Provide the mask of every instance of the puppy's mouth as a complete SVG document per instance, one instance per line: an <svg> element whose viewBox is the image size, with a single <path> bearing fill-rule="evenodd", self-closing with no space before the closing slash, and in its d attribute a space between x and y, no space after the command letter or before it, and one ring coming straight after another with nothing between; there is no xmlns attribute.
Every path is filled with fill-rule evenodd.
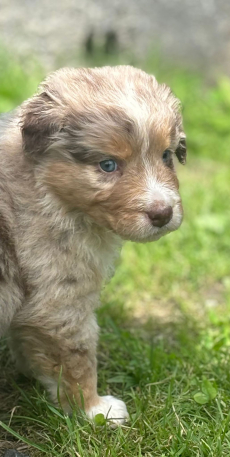
<svg viewBox="0 0 230 457"><path fill-rule="evenodd" d="M135 212L129 213L128 217L125 216L117 221L113 230L124 239L137 242L146 242L155 241L167 234L178 229L182 222L183 218L183 213L181 205L176 205L173 207L167 207L161 214L155 211L149 212Z"/></svg>

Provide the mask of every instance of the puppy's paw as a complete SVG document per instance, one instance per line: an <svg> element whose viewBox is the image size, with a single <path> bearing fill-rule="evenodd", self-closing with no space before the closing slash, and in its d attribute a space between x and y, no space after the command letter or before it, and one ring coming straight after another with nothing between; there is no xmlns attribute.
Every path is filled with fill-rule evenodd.
<svg viewBox="0 0 230 457"><path fill-rule="evenodd" d="M104 396L99 398L99 403L89 409L86 413L89 418L92 419L98 414L103 414L105 418L110 420L113 424L118 425L124 424L128 419L129 417L126 406L124 402L112 396Z"/></svg>

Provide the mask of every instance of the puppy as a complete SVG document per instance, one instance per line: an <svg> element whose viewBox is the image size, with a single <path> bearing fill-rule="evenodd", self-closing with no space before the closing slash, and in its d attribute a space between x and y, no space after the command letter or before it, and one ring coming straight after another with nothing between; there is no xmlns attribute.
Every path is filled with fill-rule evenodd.
<svg viewBox="0 0 230 457"><path fill-rule="evenodd" d="M57 387L59 382L59 397L65 412L70 411L73 400L81 406L83 396L85 410L90 419L100 412L118 424L124 422L128 416L125 403L111 396L100 397L97 392L96 352L98 329L94 312L99 303L99 297L102 284L111 274L114 261L121 246L121 239L142 242L153 241L178 228L182 221L182 207L173 160L175 154L182 164L186 158L185 136L178 101L166 85L160 85L152 75L128 66L88 69L62 69L52 74L42 85L39 93L25 102L13 113L2 118L0 125L1 140L0 155L0 334L10 333L12 350L20 370L34 375L48 390L53 401L57 401Z"/></svg>

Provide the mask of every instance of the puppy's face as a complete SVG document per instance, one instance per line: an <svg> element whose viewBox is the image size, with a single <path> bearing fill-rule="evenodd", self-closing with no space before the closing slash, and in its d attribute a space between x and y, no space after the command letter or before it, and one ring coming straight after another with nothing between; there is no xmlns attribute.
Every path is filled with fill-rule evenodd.
<svg viewBox="0 0 230 457"><path fill-rule="evenodd" d="M158 84L154 77L131 67L106 67L95 69L63 69L53 74L42 86L43 91L22 106L22 132L24 149L39 165L43 172L43 183L71 210L77 209L88 215L96 223L112 230L123 238L138 241L153 241L165 234L178 228L182 221L182 207L178 189L178 182L173 163L175 154L180 162L184 164L186 155L185 140L177 101L167 86Z"/></svg>

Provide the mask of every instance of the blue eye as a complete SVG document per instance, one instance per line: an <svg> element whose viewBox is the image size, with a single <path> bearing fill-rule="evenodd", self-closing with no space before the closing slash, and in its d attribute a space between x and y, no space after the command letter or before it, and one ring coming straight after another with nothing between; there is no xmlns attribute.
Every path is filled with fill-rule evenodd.
<svg viewBox="0 0 230 457"><path fill-rule="evenodd" d="M163 161L163 162L167 163L171 160L172 156L172 152L169 150L165 150L162 157Z"/></svg>
<svg viewBox="0 0 230 457"><path fill-rule="evenodd" d="M102 170L106 172L113 172L117 170L117 163L113 160L103 160L105 161L101 161L99 164Z"/></svg>

